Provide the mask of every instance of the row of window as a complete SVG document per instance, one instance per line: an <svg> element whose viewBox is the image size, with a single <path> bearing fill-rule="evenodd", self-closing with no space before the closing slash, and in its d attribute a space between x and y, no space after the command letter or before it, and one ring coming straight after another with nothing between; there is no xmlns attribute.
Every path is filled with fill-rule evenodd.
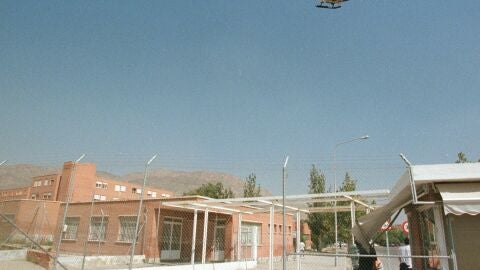
<svg viewBox="0 0 480 270"><path fill-rule="evenodd" d="M115 185L114 187L114 191L119 192L126 192L126 186L122 185ZM106 189L108 188L108 184L104 182L98 182L97 180L96 185L96 187L99 188ZM140 194L142 193L142 189L140 188L133 187L130 191L134 194ZM147 191L147 197L156 198L157 196L157 192L153 191ZM170 195L168 194L163 194L162 192L161 196L164 197L170 197Z"/></svg>
<svg viewBox="0 0 480 270"><path fill-rule="evenodd" d="M107 228L108 228L109 218L105 216L95 216L90 219L88 238L89 241L105 241ZM122 242L132 242L135 236L136 216L120 216L119 219L119 223L120 225L117 237L117 241ZM63 232L62 239L67 240L77 240L78 228L80 221L80 217L67 217L66 219L65 226Z"/></svg>
<svg viewBox="0 0 480 270"><path fill-rule="evenodd" d="M49 179L45 180L40 180L34 181L33 186L34 187L38 187L42 186L42 182L43 184L43 186L49 186L53 185L54 181L53 179Z"/></svg>
<svg viewBox="0 0 480 270"><path fill-rule="evenodd" d="M5 196L3 197L10 196L17 196L22 195L24 194L22 190L18 190L14 192L12 191L5 191L1 193L1 196Z"/></svg>
<svg viewBox="0 0 480 270"><path fill-rule="evenodd" d="M282 225L280 225L274 224L274 233L282 233L283 231L282 229ZM290 234L292 232L292 228L293 227L289 226L288 225L286 233ZM270 223L268 226L269 232L270 230Z"/></svg>
<svg viewBox="0 0 480 270"><path fill-rule="evenodd" d="M109 188L108 187L108 183L104 182L101 182L97 181L96 184L96 188L105 189Z"/></svg>
<svg viewBox="0 0 480 270"><path fill-rule="evenodd" d="M43 193L41 197L40 198L39 194L37 194L35 193L31 194L31 199L35 199L34 200L38 198L39 199L41 198L45 200L48 200L52 198L52 193L50 192L46 192L44 193Z"/></svg>

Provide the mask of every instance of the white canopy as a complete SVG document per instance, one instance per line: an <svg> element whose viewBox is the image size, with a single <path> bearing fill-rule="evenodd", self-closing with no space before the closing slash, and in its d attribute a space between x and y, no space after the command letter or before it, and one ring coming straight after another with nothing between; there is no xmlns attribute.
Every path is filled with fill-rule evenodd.
<svg viewBox="0 0 480 270"><path fill-rule="evenodd" d="M462 163L459 164L414 165L405 171L391 191L388 203L381 207L376 209L369 214L358 219L357 223L353 229L353 232L356 238L362 245L367 246L369 241L374 237L382 225L397 211L412 201L412 184L418 187L424 184L434 183L438 186L448 183L453 183L460 187L460 183L480 184L480 163ZM455 192L445 192L445 196L451 200L446 206L455 208L455 212L447 212L459 214L462 210L466 213L479 213L479 208L480 194L473 192L468 193L459 191ZM465 204L465 199L461 204L459 198L459 197L466 198L471 199L476 197L476 203ZM445 199L443 192L441 197ZM477 193L480 189L476 189ZM465 185L464 188L469 188ZM475 205L475 210L472 206Z"/></svg>
<svg viewBox="0 0 480 270"><path fill-rule="evenodd" d="M472 183L460 183L438 184L436 185L439 190L443 200L444 211L446 215L447 214L461 215L463 214L476 215L480 213L480 182L474 182Z"/></svg>

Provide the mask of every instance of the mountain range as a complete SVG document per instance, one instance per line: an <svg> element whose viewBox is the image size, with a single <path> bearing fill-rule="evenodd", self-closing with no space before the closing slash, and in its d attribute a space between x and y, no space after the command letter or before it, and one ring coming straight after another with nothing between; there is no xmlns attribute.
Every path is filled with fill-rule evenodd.
<svg viewBox="0 0 480 270"><path fill-rule="evenodd" d="M195 171L191 172L181 171L177 171L161 168L163 169L149 170L147 181L147 186L162 188L173 191L178 195L182 195L185 192L190 191L199 187L203 184L210 182L221 182L226 187L231 188L234 193L235 197L243 197L243 190L244 180L236 176L227 173L206 171ZM28 164L2 166L0 169L0 189L15 188L32 185L32 177L56 173L60 172L61 168L56 168L44 166L39 166ZM107 172L97 171L97 175L103 177L115 180L138 183L142 183L144 176L143 172L132 172L121 176L113 174ZM269 191L262 188L262 195L271 195Z"/></svg>

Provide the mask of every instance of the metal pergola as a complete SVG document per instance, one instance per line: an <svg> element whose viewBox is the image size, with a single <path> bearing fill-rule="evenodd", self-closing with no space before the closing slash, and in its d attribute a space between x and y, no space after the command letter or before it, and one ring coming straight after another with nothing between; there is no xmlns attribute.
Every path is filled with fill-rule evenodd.
<svg viewBox="0 0 480 270"><path fill-rule="evenodd" d="M311 213L340 211L341 212L351 212L352 228L355 223L355 211L360 210L366 210L367 212L383 205L386 201L391 191L383 189L384 190L376 190L343 192L314 194L292 195L285 196L285 208L282 203L283 197L279 196L256 197L246 198L213 199L206 197L196 197L196 200L171 201L161 203L164 206L194 211L194 220L192 240L192 244L191 263L194 264L195 254L195 243L198 211L204 212L205 215L204 222L202 256L202 264L206 263L206 246L208 219L208 212L220 213L232 215L238 215L238 237L237 241L238 259L241 260L241 232L242 214L269 213L269 220L270 224L274 224L275 207L285 209L287 214L296 216L296 235L300 236L300 218L301 213L307 214ZM269 269L273 270L273 226L269 227ZM296 236L296 253L299 254L300 238ZM350 202L350 205L341 206L335 205L335 202ZM299 270L300 265L297 265Z"/></svg>

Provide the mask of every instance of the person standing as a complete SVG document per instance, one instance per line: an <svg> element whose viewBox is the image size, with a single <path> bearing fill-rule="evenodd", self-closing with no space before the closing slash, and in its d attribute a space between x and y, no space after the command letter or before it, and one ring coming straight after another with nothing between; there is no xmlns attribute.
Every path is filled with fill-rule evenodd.
<svg viewBox="0 0 480 270"><path fill-rule="evenodd" d="M404 241L404 243L405 245L399 247L400 255L400 264L404 263L405 264L408 266L408 269L412 269L411 248L410 250L409 239L407 236Z"/></svg>
<svg viewBox="0 0 480 270"><path fill-rule="evenodd" d="M305 245L306 244L302 241L303 242L300 242L299 248L301 255L301 257L304 257Z"/></svg>

